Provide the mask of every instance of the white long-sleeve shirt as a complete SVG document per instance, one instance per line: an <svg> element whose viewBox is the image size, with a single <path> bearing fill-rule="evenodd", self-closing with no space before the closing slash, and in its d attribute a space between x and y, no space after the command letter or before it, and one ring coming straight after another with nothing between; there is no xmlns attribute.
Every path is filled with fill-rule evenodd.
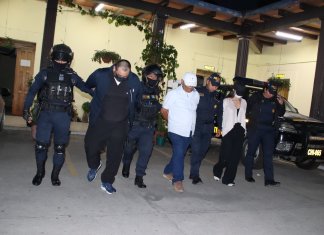
<svg viewBox="0 0 324 235"><path fill-rule="evenodd" d="M222 136L224 136L234 127L235 123L241 123L241 125L246 131L246 113L247 103L245 99L241 98L241 105L238 113L234 103L231 98L225 98L223 101L223 108L222 129Z"/></svg>

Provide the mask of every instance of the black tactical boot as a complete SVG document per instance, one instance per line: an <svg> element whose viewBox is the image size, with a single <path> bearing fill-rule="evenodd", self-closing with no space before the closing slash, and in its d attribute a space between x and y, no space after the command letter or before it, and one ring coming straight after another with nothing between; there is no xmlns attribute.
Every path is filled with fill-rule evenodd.
<svg viewBox="0 0 324 235"><path fill-rule="evenodd" d="M36 186L39 186L41 184L43 177L44 179L45 173L45 162L43 163L37 163L37 172L32 181L32 184Z"/></svg>
<svg viewBox="0 0 324 235"><path fill-rule="evenodd" d="M52 172L51 177L51 181L53 186L59 186L61 185L61 181L59 180L59 176L58 178L61 168L62 167L54 166Z"/></svg>
<svg viewBox="0 0 324 235"><path fill-rule="evenodd" d="M129 178L130 165L128 164L124 164L122 170L122 176L125 178Z"/></svg>
<svg viewBox="0 0 324 235"><path fill-rule="evenodd" d="M146 188L146 186L143 181L143 176L136 176L135 179L134 184L138 186L140 188Z"/></svg>

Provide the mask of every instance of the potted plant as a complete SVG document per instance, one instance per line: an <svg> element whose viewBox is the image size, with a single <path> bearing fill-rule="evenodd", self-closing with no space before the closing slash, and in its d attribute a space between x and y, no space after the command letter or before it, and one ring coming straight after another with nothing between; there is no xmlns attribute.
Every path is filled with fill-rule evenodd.
<svg viewBox="0 0 324 235"><path fill-rule="evenodd" d="M84 112L82 118L82 122L88 123L89 118L90 106L90 102L86 101L88 102L84 102L82 105L82 109Z"/></svg>
<svg viewBox="0 0 324 235"><path fill-rule="evenodd" d="M102 62L106 63L110 63L112 61L114 63L115 63L122 58L120 56L118 53L112 51L108 51L104 49L105 50L96 50L92 58L92 61L102 63Z"/></svg>

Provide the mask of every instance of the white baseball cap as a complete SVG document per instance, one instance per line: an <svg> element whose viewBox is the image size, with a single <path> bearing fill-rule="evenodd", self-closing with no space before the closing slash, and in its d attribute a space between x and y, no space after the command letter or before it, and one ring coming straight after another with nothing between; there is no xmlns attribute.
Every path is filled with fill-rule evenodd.
<svg viewBox="0 0 324 235"><path fill-rule="evenodd" d="M197 77L194 73L188 72L184 74L183 79L184 82L186 86L196 87L197 85Z"/></svg>

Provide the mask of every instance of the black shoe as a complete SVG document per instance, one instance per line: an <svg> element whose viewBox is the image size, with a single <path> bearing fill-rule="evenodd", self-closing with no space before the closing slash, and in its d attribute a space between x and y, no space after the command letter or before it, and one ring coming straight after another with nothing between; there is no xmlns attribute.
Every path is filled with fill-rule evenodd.
<svg viewBox="0 0 324 235"><path fill-rule="evenodd" d="M41 184L42 180L43 179L45 175L45 171L41 172L37 172L37 173L34 177L32 181L32 184L36 186L39 186Z"/></svg>
<svg viewBox="0 0 324 235"><path fill-rule="evenodd" d="M280 182L279 182L272 180L265 180L265 184L263 185L268 186L280 186Z"/></svg>
<svg viewBox="0 0 324 235"><path fill-rule="evenodd" d="M252 177L245 177L245 179L247 182L254 183L255 181L256 180Z"/></svg>
<svg viewBox="0 0 324 235"><path fill-rule="evenodd" d="M54 166L52 172L51 177L51 181L53 186L60 186L61 184L61 180L60 182L59 176L58 178L61 168L61 167Z"/></svg>
<svg viewBox="0 0 324 235"><path fill-rule="evenodd" d="M138 186L140 188L145 188L148 187L144 184L143 180L143 177L141 176L136 176L135 179L134 184Z"/></svg>
<svg viewBox="0 0 324 235"><path fill-rule="evenodd" d="M200 183L204 183L203 182L199 176L195 176L197 177L193 177L192 180L192 184L196 185L196 184Z"/></svg>
<svg viewBox="0 0 324 235"><path fill-rule="evenodd" d="M126 164L124 164L122 170L122 176L125 178L129 178L130 165Z"/></svg>

